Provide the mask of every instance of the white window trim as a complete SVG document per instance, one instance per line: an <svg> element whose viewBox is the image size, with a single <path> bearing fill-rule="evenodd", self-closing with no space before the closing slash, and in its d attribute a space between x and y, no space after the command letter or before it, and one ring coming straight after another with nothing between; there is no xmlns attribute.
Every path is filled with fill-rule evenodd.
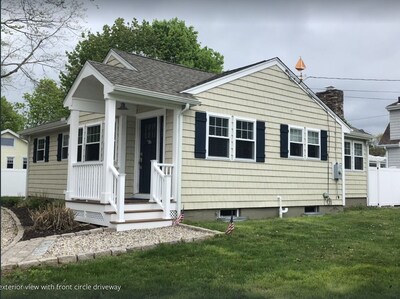
<svg viewBox="0 0 400 299"><path fill-rule="evenodd" d="M257 127L256 120L254 119L238 117L233 117L233 126L232 130L233 138L233 160L237 161L252 162L256 162L256 141ZM249 141L254 143L253 150L253 159L237 158L236 157L236 142L237 140L244 141ZM236 123L237 121L241 121L253 123L253 140L247 139L236 138Z"/></svg>
<svg viewBox="0 0 400 299"><path fill-rule="evenodd" d="M345 139L344 144L344 149L343 147L344 154L344 158L349 157L350 157L350 168L346 168L345 163L345 161L343 161L343 163L345 171L351 171L353 170L353 166L352 149L352 141L347 140L347 142ZM350 154L346 154L345 151L345 144L348 143L350 144Z"/></svg>
<svg viewBox="0 0 400 299"><path fill-rule="evenodd" d="M8 145L0 145L3 147L11 148L15 148L16 141L15 138L11 137L0 137L3 139L11 139L13 140L13 144L12 146Z"/></svg>
<svg viewBox="0 0 400 299"><path fill-rule="evenodd" d="M308 127L304 127L295 125L288 125L288 158L298 160L322 161L321 158L321 129L312 128ZM290 131L291 129L295 129L302 130L302 143L298 142L294 142L292 143L302 144L303 146L303 155L301 156L292 156L290 152L290 143L292 142L290 139ZM317 158L312 157L308 157L308 132L317 132L319 136L318 140L319 152L319 157Z"/></svg>
<svg viewBox="0 0 400 299"><path fill-rule="evenodd" d="M7 161L6 165L6 169L15 169L15 156L7 156L7 160L6 163ZM12 159L12 166L13 166L12 168L8 168L8 163L9 165L8 160L11 159Z"/></svg>
<svg viewBox="0 0 400 299"><path fill-rule="evenodd" d="M362 142L353 141L353 149L352 154L353 152L353 171L360 172L364 172L365 167L364 162L365 162L364 151L364 146ZM358 158L362 158L362 169L355 169L355 159ZM360 144L361 146L362 151L362 155L361 156L355 155L355 144Z"/></svg>
<svg viewBox="0 0 400 299"><path fill-rule="evenodd" d="M24 161L26 161L26 168L24 168L27 169L28 167L28 158L26 157L22 157L22 169L24 169L23 166L24 166Z"/></svg>
<svg viewBox="0 0 400 299"><path fill-rule="evenodd" d="M46 150L46 138L44 137L40 137L42 138L37 138L37 142L36 155L36 162L45 162ZM43 151L43 160L39 160L38 158L38 154L39 150L42 151ZM39 149L39 141L42 140L44 141L44 145L43 149Z"/></svg>
<svg viewBox="0 0 400 299"><path fill-rule="evenodd" d="M77 154L78 152L78 146L81 145L82 146L82 151L81 156L82 160L77 162L79 163L83 163L88 162L88 163L93 162L97 162L95 161L86 161L85 157L86 155L86 145L89 144L94 144L99 143L99 160L97 161L101 162L103 160L102 158L103 138L103 125L105 125L101 122L92 122L94 123L89 123L82 125L78 127L78 131L78 133L81 128L83 129L82 134L82 143L80 144L79 141L77 143ZM86 142L87 132L87 128L90 127L97 126L99 125L100 127L100 138L99 142L92 143L88 143ZM79 140L79 137L78 137L78 141Z"/></svg>
<svg viewBox="0 0 400 299"><path fill-rule="evenodd" d="M227 161L248 162L256 162L256 147L257 121L256 119L217 113L211 112L207 112L206 135L206 159L211 160ZM221 138L229 140L228 149L229 150L228 157L223 157L209 156L209 131L210 117L215 117L228 119L228 137L216 136L212 135L211 137ZM236 158L236 120L248 122L253 122L253 140L245 139L237 139L239 140L250 141L254 142L253 152L254 159Z"/></svg>
<svg viewBox="0 0 400 299"><path fill-rule="evenodd" d="M350 150L351 154L349 155L343 155L346 156L350 156L351 158L351 167L350 169L346 169L345 167L345 171L358 172L365 172L365 169L369 167L365 167L365 150L364 143L362 142L350 140L345 140L345 143L348 142L350 143ZM355 158L358 157L364 159L362 165L363 169L355 169ZM355 148L354 144L360 144L362 147L362 156L356 156L355 153ZM345 150L344 148L343 151Z"/></svg>
<svg viewBox="0 0 400 299"><path fill-rule="evenodd" d="M61 148L61 160L66 160L64 161L68 160L69 150L69 133L64 133L63 132L62 137L61 143L62 141ZM67 148L67 157L65 158L63 158L63 149L66 148ZM68 136L68 143L66 147L64 144L64 140L65 136Z"/></svg>
<svg viewBox="0 0 400 299"><path fill-rule="evenodd" d="M232 116L223 114L215 113L207 113L206 134L206 159L215 160L221 160L228 161L232 160L232 137ZM228 119L228 137L218 136L210 136L213 137L224 139L228 139L228 157L209 156L209 137L210 137L209 133L210 117L215 117Z"/></svg>
<svg viewBox="0 0 400 299"><path fill-rule="evenodd" d="M321 160L321 131L320 129L306 128L306 138L305 142L306 146L305 145L306 156L304 156L308 159L313 160ZM316 146L316 144L310 144L308 141L308 133L310 132L314 132L318 133L318 140L319 154L318 158L313 157L309 157L308 154L308 145L312 145Z"/></svg>
<svg viewBox="0 0 400 299"><path fill-rule="evenodd" d="M304 143L305 143L305 127L297 126L293 125L289 125L288 134L288 157L294 159L304 159L307 157L306 155ZM302 131L302 143L298 142L292 142L294 143L303 145L303 152L302 156L292 156L291 153L290 149L290 145L292 141L290 139L290 133L291 129L297 129Z"/></svg>
<svg viewBox="0 0 400 299"><path fill-rule="evenodd" d="M224 210L235 210L235 213L233 215L235 217L239 217L240 213L240 210L238 209L232 208L234 209L220 209L218 212L218 218L230 219L232 215L227 216L221 216L221 211Z"/></svg>

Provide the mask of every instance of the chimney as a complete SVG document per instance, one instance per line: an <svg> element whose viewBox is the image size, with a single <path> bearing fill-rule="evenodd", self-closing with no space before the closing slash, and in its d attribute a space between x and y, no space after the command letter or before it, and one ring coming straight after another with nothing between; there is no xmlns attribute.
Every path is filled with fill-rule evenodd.
<svg viewBox="0 0 400 299"><path fill-rule="evenodd" d="M316 93L316 94L321 100L323 102L336 114L341 118L344 119L343 100L344 98L343 91L336 89L332 86L326 87L326 91Z"/></svg>

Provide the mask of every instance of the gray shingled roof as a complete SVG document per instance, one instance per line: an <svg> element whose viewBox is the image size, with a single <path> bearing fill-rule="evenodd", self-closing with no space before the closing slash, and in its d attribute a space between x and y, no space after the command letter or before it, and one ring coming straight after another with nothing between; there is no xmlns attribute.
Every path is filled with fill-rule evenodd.
<svg viewBox="0 0 400 299"><path fill-rule="evenodd" d="M396 144L400 144L400 139L395 140L391 140L390 137L390 122L386 128L386 129L379 142L379 145L387 145Z"/></svg>
<svg viewBox="0 0 400 299"><path fill-rule="evenodd" d="M216 75L215 74L190 68L183 66L166 62L160 60L149 58L134 54L127 53L119 50L113 50L137 70L131 70L92 61L88 62L113 84L121 85L131 87L173 95L177 95L187 97L191 97L191 95L185 94L181 94L180 92L197 83L208 79Z"/></svg>

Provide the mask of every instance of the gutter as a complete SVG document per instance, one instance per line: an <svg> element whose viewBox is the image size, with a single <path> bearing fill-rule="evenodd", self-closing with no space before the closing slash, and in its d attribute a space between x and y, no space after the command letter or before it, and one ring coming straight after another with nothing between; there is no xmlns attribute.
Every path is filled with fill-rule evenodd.
<svg viewBox="0 0 400 299"><path fill-rule="evenodd" d="M20 132L20 135L24 136L28 136L36 134L50 131L66 127L70 126L69 125L66 119L48 123L34 127L26 129Z"/></svg>

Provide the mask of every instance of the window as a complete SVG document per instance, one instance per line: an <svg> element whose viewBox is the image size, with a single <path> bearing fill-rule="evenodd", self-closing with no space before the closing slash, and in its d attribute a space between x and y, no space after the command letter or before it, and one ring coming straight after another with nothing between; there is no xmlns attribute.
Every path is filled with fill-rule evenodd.
<svg viewBox="0 0 400 299"><path fill-rule="evenodd" d="M208 157L224 157L229 158L230 156L229 145L230 141L229 134L229 118L218 117L214 116L209 116L208 153Z"/></svg>
<svg viewBox="0 0 400 299"><path fill-rule="evenodd" d="M310 158L315 158L319 159L320 157L320 135L319 131L315 131L309 130L307 132L307 157Z"/></svg>
<svg viewBox="0 0 400 299"><path fill-rule="evenodd" d="M328 161L328 132L324 130L281 124L280 127L280 158L287 158L291 157L322 161Z"/></svg>
<svg viewBox="0 0 400 299"><path fill-rule="evenodd" d="M225 210L220 210L219 213L219 218L225 218L223 217L229 218L233 215L235 217L239 217L239 210L237 209L223 209Z"/></svg>
<svg viewBox="0 0 400 299"><path fill-rule="evenodd" d="M27 169L27 158L25 157L23 157L23 169Z"/></svg>
<svg viewBox="0 0 400 299"><path fill-rule="evenodd" d="M303 157L303 130L298 128L290 128L290 143L289 154L290 156L299 157Z"/></svg>
<svg viewBox="0 0 400 299"><path fill-rule="evenodd" d="M345 147L344 151L345 159L345 169L348 170L363 170L364 168L364 158L363 156L364 152L363 148L363 144L359 142L347 141L345 141ZM375 163L376 167L377 163Z"/></svg>
<svg viewBox="0 0 400 299"><path fill-rule="evenodd" d="M357 170L363 170L363 147L362 143L354 143L354 169Z"/></svg>
<svg viewBox="0 0 400 299"><path fill-rule="evenodd" d="M45 138L38 138L37 143L36 160L37 161L44 161L45 159Z"/></svg>
<svg viewBox="0 0 400 299"><path fill-rule="evenodd" d="M14 157L7 157L7 169L13 169L14 167Z"/></svg>
<svg viewBox="0 0 400 299"><path fill-rule="evenodd" d="M14 138L9 138L1 137L1 146L14 146Z"/></svg>
<svg viewBox="0 0 400 299"><path fill-rule="evenodd" d="M67 134L63 134L62 139L62 143L61 158L64 159L68 159L68 153L69 139L69 135Z"/></svg>
<svg viewBox="0 0 400 299"><path fill-rule="evenodd" d="M78 144L77 157L77 161L80 162L82 161L82 152L83 136L83 128L79 128L78 133Z"/></svg>
<svg viewBox="0 0 400 299"><path fill-rule="evenodd" d="M195 113L195 131L194 158L211 159L217 159L235 161L265 162L265 121L259 121L251 119L238 118L230 115L221 115L198 111Z"/></svg>
<svg viewBox="0 0 400 299"><path fill-rule="evenodd" d="M318 213L319 211L319 207L317 206L306 206L305 208L304 206L304 211L306 214L309 213Z"/></svg>
<svg viewBox="0 0 400 299"><path fill-rule="evenodd" d="M252 122L240 120L236 120L236 141L235 139L236 146L235 157L239 159L249 159L254 160L255 154L255 135L254 130L255 126L255 122Z"/></svg>
<svg viewBox="0 0 400 299"><path fill-rule="evenodd" d="M351 146L351 142L346 142L344 143L345 145L344 153L345 157L345 169L352 169L352 163Z"/></svg>
<svg viewBox="0 0 400 299"><path fill-rule="evenodd" d="M100 161L100 153L101 131L101 124L97 125L92 125L80 128L79 127L78 134L78 139L77 160L78 162L87 161Z"/></svg>

